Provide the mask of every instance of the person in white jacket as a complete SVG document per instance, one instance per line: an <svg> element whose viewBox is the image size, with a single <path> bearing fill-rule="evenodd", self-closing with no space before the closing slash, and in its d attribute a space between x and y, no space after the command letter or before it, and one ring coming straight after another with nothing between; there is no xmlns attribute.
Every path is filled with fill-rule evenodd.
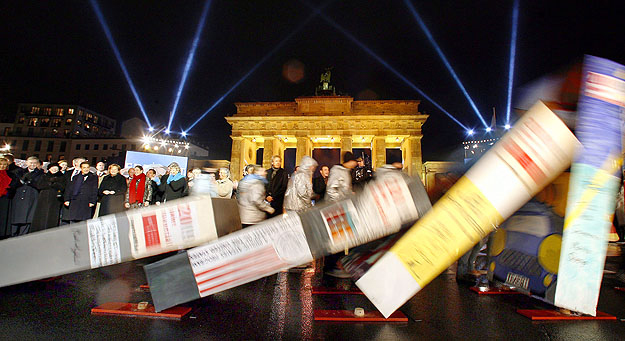
<svg viewBox="0 0 625 341"><path fill-rule="evenodd" d="M232 196L234 184L230 177L230 171L226 168L221 168L218 173L219 177L217 181L217 193L220 198L225 198L230 199Z"/></svg>
<svg viewBox="0 0 625 341"><path fill-rule="evenodd" d="M343 154L343 164L333 166L330 172L326 188L326 194L324 198L327 201L335 202L340 200L353 193L352 190L352 182L351 171L357 164L356 159L352 153L348 151Z"/></svg>
<svg viewBox="0 0 625 341"><path fill-rule="evenodd" d="M266 193L265 187L267 183L265 169L261 167L251 167L247 169L249 173L239 182L238 187L239 194L238 199L240 216L241 222L244 227L258 223L266 219L268 214L273 214L274 210L266 200Z"/></svg>
<svg viewBox="0 0 625 341"><path fill-rule="evenodd" d="M315 194L313 190L312 181L312 176L314 171L318 164L314 159L308 156L304 156L296 172L289 180L285 196L284 208L288 211L295 211L300 212L308 208L312 207L312 199Z"/></svg>

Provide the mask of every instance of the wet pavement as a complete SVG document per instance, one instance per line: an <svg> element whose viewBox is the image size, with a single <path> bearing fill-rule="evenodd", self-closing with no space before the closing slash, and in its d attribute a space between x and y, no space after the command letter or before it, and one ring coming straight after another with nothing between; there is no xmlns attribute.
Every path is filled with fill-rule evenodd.
<svg viewBox="0 0 625 341"><path fill-rule="evenodd" d="M549 305L524 295L505 295L481 296L469 290L469 286L455 282L455 272L453 267L442 274L400 309L410 320L406 323L346 323L314 321L313 309L344 309L353 311L358 306L368 311L375 308L363 295L312 295L313 286L323 286L348 288L353 284L348 280L333 281L321 277L319 263L305 271L284 272L186 304L192 311L181 320L91 315L90 309L102 303L151 301L150 294L141 290L139 286L147 283L142 266L160 258L153 258L68 275L46 282L41 281L0 288L0 332L3 339L213 339L219 340L244 339L277 340L320 339L337 340L341 339L358 340L468 339L595 340L625 339L625 293L614 289L618 284L612 271L618 267L619 257L608 257L598 310L617 316L617 321L567 321L535 322L517 313L516 309L549 309Z"/></svg>

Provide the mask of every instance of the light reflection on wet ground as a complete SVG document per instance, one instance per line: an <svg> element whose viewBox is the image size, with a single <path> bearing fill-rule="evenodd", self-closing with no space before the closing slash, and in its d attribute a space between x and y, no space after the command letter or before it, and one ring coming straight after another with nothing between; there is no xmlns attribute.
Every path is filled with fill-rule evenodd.
<svg viewBox="0 0 625 341"><path fill-rule="evenodd" d="M549 308L546 304L523 295L480 296L470 291L467 286L456 283L453 268L443 273L400 309L409 317L409 323L334 323L314 321L314 309L339 309L352 310L356 307L375 309L363 295L312 295L312 287L319 286L350 288L353 284L348 280L334 281L322 278L319 264L315 264L307 270L284 272L199 300L184 304L193 308L191 314L180 321L90 315L90 308L106 301L126 301L130 302L151 301L150 293L137 289L146 282L140 261L120 265L68 275L46 282L33 282L0 289L0 336L11 339L61 339L70 337L108 339L128 338L139 339L259 339L264 340L355 339L359 340L380 339L402 340L427 339L529 339L537 340L604 339L621 339L625 333L625 323L608 321L534 322L516 313L516 309ZM612 289L618 284L613 273L605 273L598 309L625 319L625 293ZM606 268L617 270L619 257L609 257Z"/></svg>

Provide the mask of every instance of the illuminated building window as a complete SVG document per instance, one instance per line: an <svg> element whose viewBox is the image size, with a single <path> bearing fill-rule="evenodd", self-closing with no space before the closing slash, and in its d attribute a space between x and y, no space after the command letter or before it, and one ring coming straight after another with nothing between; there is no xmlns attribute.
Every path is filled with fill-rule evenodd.
<svg viewBox="0 0 625 341"><path fill-rule="evenodd" d="M73 108L69 108L68 110L68 114L71 115L75 114L74 113L74 109Z"/></svg>
<svg viewBox="0 0 625 341"><path fill-rule="evenodd" d="M31 110L31 114L38 114L40 112L40 108L35 106L33 106Z"/></svg>
<svg viewBox="0 0 625 341"><path fill-rule="evenodd" d="M20 116L18 119L18 124L24 124L25 122L25 118L24 116Z"/></svg>
<svg viewBox="0 0 625 341"><path fill-rule="evenodd" d="M46 108L44 108L44 114L48 116L51 115L52 111L52 108L48 107Z"/></svg>
<svg viewBox="0 0 625 341"><path fill-rule="evenodd" d="M65 125L71 125L73 120L70 118L68 118L65 123Z"/></svg>
<svg viewBox="0 0 625 341"><path fill-rule="evenodd" d="M56 111L56 116L63 116L64 112L64 109L62 108L57 108Z"/></svg>
<svg viewBox="0 0 625 341"><path fill-rule="evenodd" d="M48 127L50 124L50 118L42 118L40 124L40 126L44 127Z"/></svg>
<svg viewBox="0 0 625 341"><path fill-rule="evenodd" d="M61 125L61 119L57 118L55 119L53 119L52 122L51 126L54 127L60 127Z"/></svg>
<svg viewBox="0 0 625 341"><path fill-rule="evenodd" d="M28 126L37 126L39 121L39 119L35 117L36 118L30 118L28 124Z"/></svg>
<svg viewBox="0 0 625 341"><path fill-rule="evenodd" d="M81 117L83 116L83 110L79 110L78 112L78 116Z"/></svg>

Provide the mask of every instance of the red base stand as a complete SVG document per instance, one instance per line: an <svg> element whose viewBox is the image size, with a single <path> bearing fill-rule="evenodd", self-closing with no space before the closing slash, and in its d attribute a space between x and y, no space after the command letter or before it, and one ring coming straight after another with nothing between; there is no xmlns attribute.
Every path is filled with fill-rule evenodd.
<svg viewBox="0 0 625 341"><path fill-rule="evenodd" d="M621 291L625 291L625 287L614 287L615 290Z"/></svg>
<svg viewBox="0 0 625 341"><path fill-rule="evenodd" d="M394 312L389 318L385 318L380 312L376 311L365 312L364 316L356 316L353 311L343 310L314 310L314 321L319 321L351 322L408 322L408 318L403 313L399 311Z"/></svg>
<svg viewBox="0 0 625 341"><path fill-rule="evenodd" d="M148 304L141 310L138 303L130 303L110 302L91 309L91 315L116 315L134 317L145 317L171 319L180 319L192 310L188 307L181 307L179 306L167 309L160 312L156 312L153 305Z"/></svg>
<svg viewBox="0 0 625 341"><path fill-rule="evenodd" d="M345 290L337 288L315 287L312 288L312 293L313 295L317 294L322 295L363 295L365 294L356 287L352 289L348 290Z"/></svg>
<svg viewBox="0 0 625 341"><path fill-rule="evenodd" d="M511 289L505 288L501 288L493 287L483 288L477 287L473 286L475 287L470 287L470 289L480 295L491 295L512 294L523 294L519 292Z"/></svg>
<svg viewBox="0 0 625 341"><path fill-rule="evenodd" d="M517 313L527 317L534 321L541 320L616 320L616 317L599 311L597 311L597 316L583 315L579 316L563 314L555 310L528 309L517 309Z"/></svg>

